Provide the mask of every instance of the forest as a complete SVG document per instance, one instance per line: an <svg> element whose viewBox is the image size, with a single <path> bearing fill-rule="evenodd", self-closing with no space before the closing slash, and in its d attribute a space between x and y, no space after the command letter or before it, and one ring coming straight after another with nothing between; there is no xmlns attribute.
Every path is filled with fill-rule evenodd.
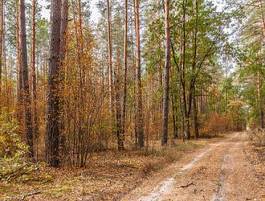
<svg viewBox="0 0 265 201"><path fill-rule="evenodd" d="M43 201L62 200L99 200L150 201L166 200L199 201L220 201L265 200L265 6L265 0L0 0L0 200L38 200Z"/></svg>

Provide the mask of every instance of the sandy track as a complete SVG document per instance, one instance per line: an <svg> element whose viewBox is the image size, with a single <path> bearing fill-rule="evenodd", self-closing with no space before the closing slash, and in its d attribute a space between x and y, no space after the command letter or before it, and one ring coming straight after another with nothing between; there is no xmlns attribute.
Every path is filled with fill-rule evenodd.
<svg viewBox="0 0 265 201"><path fill-rule="evenodd" d="M257 181L252 166L246 158L244 153L244 149L247 145L246 140L245 133L234 133L227 139L220 141L219 143L211 144L199 153L195 155L187 155L187 157L159 173L145 182L138 188L122 199L128 201L161 201L165 200L180 201L238 201L253 200L262 201L261 196L265 194L265 189L260 189L260 183L265 181Z"/></svg>

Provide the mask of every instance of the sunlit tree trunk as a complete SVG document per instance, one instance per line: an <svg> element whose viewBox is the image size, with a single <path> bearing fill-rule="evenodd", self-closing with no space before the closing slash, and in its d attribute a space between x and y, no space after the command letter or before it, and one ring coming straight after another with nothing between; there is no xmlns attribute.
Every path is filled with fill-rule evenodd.
<svg viewBox="0 0 265 201"><path fill-rule="evenodd" d="M47 103L47 112L46 135L46 162L50 165L54 167L59 167L59 128L60 116L59 114L60 110L59 105L60 101L59 96L59 87L60 81L59 77L60 59L60 38L61 16L61 0L53 0L51 6L51 19L50 52L49 67L48 80Z"/></svg>
<svg viewBox="0 0 265 201"><path fill-rule="evenodd" d="M177 102L177 98L175 98L175 96L172 92L171 97L172 112L173 128L173 138L176 139L178 138L178 128L177 124L178 120L177 113L177 108L176 104Z"/></svg>
<svg viewBox="0 0 265 201"><path fill-rule="evenodd" d="M2 59L3 57L3 36L4 20L4 1L2 0L0 2L0 94L1 96L2 88L2 70L3 68L2 69L3 63Z"/></svg>
<svg viewBox="0 0 265 201"><path fill-rule="evenodd" d="M124 39L124 79L123 98L122 115L122 131L121 136L123 139L124 141L126 129L126 113L127 95L127 85L128 63L128 59L127 55L128 51L128 0L125 0L125 22Z"/></svg>
<svg viewBox="0 0 265 201"><path fill-rule="evenodd" d="M26 135L27 143L29 147L29 153L30 157L34 157L33 144L33 131L32 124L31 103L31 99L29 87L28 71L27 52L26 32L25 13L25 4L24 0L19 0L19 11L20 9L19 16L19 34L20 50L21 60L20 65L22 70L23 84L23 96L25 124L25 131Z"/></svg>
<svg viewBox="0 0 265 201"><path fill-rule="evenodd" d="M68 0L62 0L61 16L61 20L60 37L61 38L60 45L60 59L61 63L62 63L65 57L66 49L66 38L67 34L68 20Z"/></svg>
<svg viewBox="0 0 265 201"><path fill-rule="evenodd" d="M196 93L195 95L196 91L194 86L193 93L193 101L192 99L193 105L193 115L194 131L195 139L198 139L199 137L199 132L198 117L198 111L197 106Z"/></svg>
<svg viewBox="0 0 265 201"><path fill-rule="evenodd" d="M138 147L140 148L144 147L144 131L143 114L142 95L142 82L141 73L142 75L141 68L141 52L140 33L140 0L135 0L135 20L136 44L136 92L136 100L137 104L136 111L136 128L138 140Z"/></svg>
<svg viewBox="0 0 265 201"><path fill-rule="evenodd" d="M198 38L198 17L199 7L198 0L195 0L195 25L193 37L193 54L192 71L193 77L191 81L191 83L190 92L192 97L190 101L192 101L193 107L193 116L194 130L195 138L197 139L199 136L198 120L198 116L196 94L196 80L195 73L196 75L196 70L197 64L196 66L197 60L197 56L198 42L197 44Z"/></svg>
<svg viewBox="0 0 265 201"><path fill-rule="evenodd" d="M258 94L258 104L260 116L260 126L261 128L265 128L264 114L263 105L263 99L261 90L262 86L261 87L262 83L260 72L258 72L257 88Z"/></svg>
<svg viewBox="0 0 265 201"><path fill-rule="evenodd" d="M165 64L163 78L163 85L164 83L163 90L163 117L162 122L163 120L162 127L162 135L163 133L162 141L162 145L166 145L168 142L168 131L169 105L169 79L170 59L170 35L169 16L169 4L170 4L169 0L165 0L165 7L164 5L165 11L165 36L166 40L165 57Z"/></svg>
<svg viewBox="0 0 265 201"><path fill-rule="evenodd" d="M259 0L260 7L261 11L262 22L263 28L263 42L265 42L265 18L264 7L263 2L265 1Z"/></svg>
<svg viewBox="0 0 265 201"><path fill-rule="evenodd" d="M182 29L183 34L182 48L181 47L182 51L182 87L183 104L184 122L184 128L185 126L184 133L184 137L188 139L190 139L191 136L190 131L190 121L189 104L189 100L187 96L186 81L186 44L187 40L186 27L186 20L187 4L187 0L183 0L182 4L183 10L183 17L182 15L183 21Z"/></svg>
<svg viewBox="0 0 265 201"><path fill-rule="evenodd" d="M32 109L33 121L33 134L35 145L36 157L38 157L38 130L39 132L38 126L38 122L37 103L37 93L36 70L36 27L36 0L32 0L32 31L31 46L32 44L31 51L31 65L32 93L32 97L33 105Z"/></svg>
<svg viewBox="0 0 265 201"><path fill-rule="evenodd" d="M108 71L109 97L109 109L111 118L110 120L111 130L113 133L114 120L115 110L114 112L113 92L113 74L112 57L112 34L111 17L111 13L110 0L107 0L107 6L108 30Z"/></svg>
<svg viewBox="0 0 265 201"><path fill-rule="evenodd" d="M61 87L60 92L60 138L60 146L62 150L62 154L66 153L65 152L65 145L66 141L65 130L65 122L66 118L65 111L65 103L64 105L65 99L64 95L65 85L65 74L64 63L66 51L67 27L68 29L68 8L69 10L68 0L62 0L61 17L60 37L61 41L60 42L60 83Z"/></svg>
<svg viewBox="0 0 265 201"><path fill-rule="evenodd" d="M19 20L20 11L19 7L19 3L20 2L16 1L16 52L17 56L16 59L17 77L17 117L19 125L19 133L23 133L24 129L24 125L23 114L24 114L23 109L23 89L23 85L21 59L21 53L20 48L21 50L20 44L19 29L20 31Z"/></svg>
<svg viewBox="0 0 265 201"><path fill-rule="evenodd" d="M114 71L115 75L115 87L116 101L115 99L116 107L116 132L117 138L118 150L124 150L124 140L122 134L122 123L121 98L121 77L121 71L120 52L121 51L117 50L117 56L116 71Z"/></svg>

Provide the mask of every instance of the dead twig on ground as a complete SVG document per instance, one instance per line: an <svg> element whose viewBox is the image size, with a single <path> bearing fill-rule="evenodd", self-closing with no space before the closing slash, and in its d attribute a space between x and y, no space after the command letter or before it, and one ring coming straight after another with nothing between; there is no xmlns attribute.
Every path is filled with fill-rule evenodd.
<svg viewBox="0 0 265 201"><path fill-rule="evenodd" d="M40 191L34 191L23 195L20 200L22 201L26 199L28 197L29 197L43 193Z"/></svg>
<svg viewBox="0 0 265 201"><path fill-rule="evenodd" d="M193 185L196 185L192 182L188 183L189 184L179 186L178 188L185 188L189 187Z"/></svg>

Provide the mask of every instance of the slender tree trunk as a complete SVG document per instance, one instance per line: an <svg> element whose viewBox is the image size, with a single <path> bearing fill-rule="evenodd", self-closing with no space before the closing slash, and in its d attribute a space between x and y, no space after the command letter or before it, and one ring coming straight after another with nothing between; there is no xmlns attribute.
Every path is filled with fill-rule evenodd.
<svg viewBox="0 0 265 201"><path fill-rule="evenodd" d="M33 133L32 124L31 103L31 99L29 87L28 70L27 54L26 33L25 12L25 4L24 0L19 0L19 6L20 10L19 14L19 35L20 41L19 39L20 45L20 50L21 60L20 65L22 70L23 84L23 92L24 108L25 116L24 114L25 120L25 131L26 135L27 143L29 147L29 156L33 158L34 157L33 144Z"/></svg>
<svg viewBox="0 0 265 201"><path fill-rule="evenodd" d="M170 3L169 0L165 0L165 25L165 36L166 40L165 57L165 64L163 78L163 85L164 83L163 90L163 113L162 122L163 120L162 127L162 131L163 135L162 140L162 145L166 145L168 142L168 120L169 114L168 116L169 110L169 80L170 60L170 35L169 16L169 7Z"/></svg>
<svg viewBox="0 0 265 201"><path fill-rule="evenodd" d="M180 90L181 96L180 100L181 105L180 106L182 114L182 124L183 132L182 137L184 142L185 138L190 139L190 121L189 110L188 105L189 107L189 101L187 96L186 81L186 44L187 40L186 31L186 20L187 4L187 0L183 0L182 3L182 8L183 12L182 17L182 27L180 41L180 52L179 67L178 71L180 80Z"/></svg>
<svg viewBox="0 0 265 201"><path fill-rule="evenodd" d="M60 81L59 77L60 57L60 38L61 16L61 0L53 0L51 6L51 25L50 48L50 53L49 66L48 81L47 104L47 113L46 136L46 160L48 164L54 167L59 167L59 129L60 116L59 114L60 110L59 105L60 101L59 94L59 87Z"/></svg>
<svg viewBox="0 0 265 201"><path fill-rule="evenodd" d="M261 128L265 128L264 114L263 105L263 98L261 92L261 87L262 83L260 74L258 71L258 85L257 83L258 87L257 86L258 94L258 101L260 113L260 126Z"/></svg>
<svg viewBox="0 0 265 201"><path fill-rule="evenodd" d="M68 0L62 0L61 16L61 20L60 37L61 38L60 45L60 59L61 63L63 62L65 57L66 51L66 39L67 35L68 19Z"/></svg>
<svg viewBox="0 0 265 201"><path fill-rule="evenodd" d="M136 93L137 89L136 84L136 80L135 83L133 86L134 96L133 95L134 101L134 109L135 107L134 116L134 124L135 122L134 130L135 144L135 148L139 147L138 146L138 139L137 122L137 97ZM138 79L137 78L137 62L136 53L137 55L136 49L136 45L135 42L133 46L132 44L132 50L134 55L133 56L133 66L134 80ZM137 1L133 0L133 10L132 8L134 15L134 22L133 20L134 27L134 31L133 29L133 25L132 28L131 33L132 33L131 37L132 41L136 41L136 38L133 36L136 36L136 13L135 15L136 2Z"/></svg>
<svg viewBox="0 0 265 201"><path fill-rule="evenodd" d="M265 1L259 0L261 12L262 21L263 27L263 44L265 41L265 20L264 7L263 2Z"/></svg>
<svg viewBox="0 0 265 201"><path fill-rule="evenodd" d="M19 124L19 133L21 133L21 135L24 131L24 122L23 118L24 114L23 109L23 85L21 59L21 54L20 39L19 35L20 33L19 18L20 14L19 3L20 2L16 1L16 52L17 56L16 60L17 76L17 117Z"/></svg>
<svg viewBox="0 0 265 201"><path fill-rule="evenodd" d="M5 41L4 43L6 36L6 28L5 17L6 19L5 12L5 5L3 8L3 29L2 42L3 40L2 49L2 67L4 68L5 74L5 92L6 98L5 105L9 114L10 110L10 105L11 99L9 98L10 96L8 82L9 78L11 78L11 71L7 71L10 69L8 68L7 67L7 61L6 48Z"/></svg>
<svg viewBox="0 0 265 201"><path fill-rule="evenodd" d="M36 157L38 157L38 133L39 131L38 126L38 122L37 103L37 93L36 70L36 66L35 68L36 62L35 63L36 55L36 12L36 0L32 0L32 38L31 45L32 43L31 52L31 67L32 85L32 93L33 109L32 107L33 115L33 136L35 144Z"/></svg>
<svg viewBox="0 0 265 201"><path fill-rule="evenodd" d="M144 147L144 133L143 114L142 96L142 92L141 67L141 52L140 33L140 0L135 0L135 15L136 43L136 77L137 75L136 82L136 99L137 103L136 114L136 126L138 141L138 147L140 148Z"/></svg>
<svg viewBox="0 0 265 201"><path fill-rule="evenodd" d="M122 126L121 101L121 87L120 89L121 81L120 83L121 75L121 69L120 56L120 52L121 51L117 50L117 56L116 71L114 71L115 73L115 85L116 101L115 99L116 107L116 130L118 149L119 151L124 150L124 141L122 135Z"/></svg>
<svg viewBox="0 0 265 201"><path fill-rule="evenodd" d="M176 104L175 106L177 100L176 99L175 97L174 99L174 94L172 93L171 97L172 111L173 127L173 135L174 139L177 139L178 137L178 133L177 118L177 109Z"/></svg>
<svg viewBox="0 0 265 201"><path fill-rule="evenodd" d="M127 83L128 65L128 59L127 55L128 49L128 0L125 0L125 25L124 42L124 81L123 96L122 119L122 131L121 136L124 142L125 139L126 125L126 113L127 95Z"/></svg>
<svg viewBox="0 0 265 201"><path fill-rule="evenodd" d="M0 2L0 94L1 96L2 88L2 72L3 60L2 62L3 58L3 37L4 21L4 1L2 0Z"/></svg>
<svg viewBox="0 0 265 201"><path fill-rule="evenodd" d="M108 25L108 64L109 88L109 109L111 118L110 121L112 122L110 122L112 133L114 130L113 128L114 124L114 114L115 116L113 97L113 74L112 57L112 32L111 19L111 15L110 0L107 0L107 7Z"/></svg>
<svg viewBox="0 0 265 201"><path fill-rule="evenodd" d="M192 76L191 83L190 92L192 97L190 101L192 101L193 105L193 111L194 129L195 139L198 139L199 135L198 120L198 115L196 97L196 80L195 73L196 75L196 70L197 64L196 66L197 60L197 48L198 26L198 15L199 9L198 0L195 0L195 24L193 44L193 48L194 52L193 55L192 70L193 78Z"/></svg>
<svg viewBox="0 0 265 201"><path fill-rule="evenodd" d="M186 81L186 44L187 40L186 31L186 20L187 4L187 0L183 0L183 37L182 58L182 87L183 99L184 115L185 119L184 122L185 127L184 132L185 138L189 139L191 138L190 129L190 118L189 107L188 109L189 103L188 105L189 100L187 100Z"/></svg>
<svg viewBox="0 0 265 201"><path fill-rule="evenodd" d="M199 132L198 117L197 102L196 97L196 93L195 95L196 91L194 86L193 93L193 111L194 125L194 129L195 139L198 139L199 137Z"/></svg>
<svg viewBox="0 0 265 201"><path fill-rule="evenodd" d="M61 17L60 37L61 41L60 42L60 83L61 87L60 96L60 122L60 135L61 133L60 140L60 147L62 151L62 154L65 153L65 143L66 139L65 132L65 119L66 121L65 112L65 104L64 97L63 93L65 89L65 81L64 83L65 78L65 74L64 63L66 52L66 41L67 37L68 19L68 0L62 0Z"/></svg>

